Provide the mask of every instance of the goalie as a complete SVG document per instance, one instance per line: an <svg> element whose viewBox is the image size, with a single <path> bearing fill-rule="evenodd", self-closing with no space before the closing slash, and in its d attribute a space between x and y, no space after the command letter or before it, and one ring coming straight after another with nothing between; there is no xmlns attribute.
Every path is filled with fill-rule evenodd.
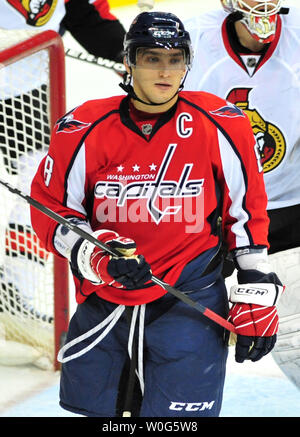
<svg viewBox="0 0 300 437"><path fill-rule="evenodd" d="M300 9L296 7L284 8L282 0L220 0L223 8L191 19L186 22L195 50L195 62L186 82L186 90L201 90L214 93L243 109L249 118L257 144L257 152L260 157L268 199L267 211L270 219L269 234L269 261L287 287L279 306L280 323L277 344L272 355L282 370L300 390L300 196L299 164L300 160L300 114L294 103L300 101L299 55L300 27Z"/></svg>

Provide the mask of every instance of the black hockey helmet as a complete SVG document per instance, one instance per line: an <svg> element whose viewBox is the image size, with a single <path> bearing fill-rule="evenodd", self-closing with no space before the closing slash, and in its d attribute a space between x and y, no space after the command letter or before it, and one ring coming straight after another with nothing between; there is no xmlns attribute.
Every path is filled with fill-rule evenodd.
<svg viewBox="0 0 300 437"><path fill-rule="evenodd" d="M184 50L186 59L186 64L189 70L191 68L193 59L193 52L189 33L186 31L183 24L178 17L171 13L161 12L143 12L135 18L124 38L124 49L128 66L135 65L136 61L136 49L142 47L161 48L165 48L169 49L174 48L179 48Z"/></svg>

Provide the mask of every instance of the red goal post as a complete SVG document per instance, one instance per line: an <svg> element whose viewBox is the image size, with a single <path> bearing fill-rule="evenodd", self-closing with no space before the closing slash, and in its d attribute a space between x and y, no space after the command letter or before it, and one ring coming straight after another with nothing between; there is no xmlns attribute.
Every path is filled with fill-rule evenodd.
<svg viewBox="0 0 300 437"><path fill-rule="evenodd" d="M62 345L69 324L69 290L68 265L67 261L46 252L24 218L18 221L16 211L26 208L20 199L15 199L1 192L2 208L6 214L0 225L0 350L0 364L8 365L33 363L43 368L49 368L47 361L53 369L57 370L59 365L56 359L58 351ZM27 157L34 158L37 148L39 160L49 144L50 133L56 120L66 113L65 72L65 57L62 39L56 32L50 30L41 32L32 31L0 29L0 175L2 179L20 185L26 174L32 171ZM45 314L46 321L42 320Z"/></svg>

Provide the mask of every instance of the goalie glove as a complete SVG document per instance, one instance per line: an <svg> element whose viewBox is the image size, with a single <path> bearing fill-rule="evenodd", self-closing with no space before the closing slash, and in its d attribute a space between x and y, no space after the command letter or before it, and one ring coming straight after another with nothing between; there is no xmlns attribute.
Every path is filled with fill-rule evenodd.
<svg viewBox="0 0 300 437"><path fill-rule="evenodd" d="M236 344L235 357L236 361L241 363L248 359L252 361L257 361L272 350L276 342L276 334L278 330L279 322L276 305L284 289L280 281L275 273L270 271L268 264L264 263L262 271L254 269L242 270L238 270L237 277L239 285L231 287L229 300L233 304L229 312L229 316L228 320L235 326L237 336L235 340Z"/></svg>
<svg viewBox="0 0 300 437"><path fill-rule="evenodd" d="M82 276L97 285L106 284L118 288L136 289L141 287L152 278L150 265L147 263L142 255L135 255L136 247L136 243L132 239L119 236L116 232L107 230L100 230L91 234L100 241L119 251L123 256L117 257L113 257L103 250L86 240L82 239L78 240L72 250L71 259L72 266L80 272Z"/></svg>

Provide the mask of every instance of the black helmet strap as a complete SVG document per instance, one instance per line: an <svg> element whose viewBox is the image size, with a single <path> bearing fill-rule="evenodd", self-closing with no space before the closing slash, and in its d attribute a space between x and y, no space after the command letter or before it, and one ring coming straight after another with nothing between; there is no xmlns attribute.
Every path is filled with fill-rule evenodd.
<svg viewBox="0 0 300 437"><path fill-rule="evenodd" d="M168 103L169 102L183 89L187 74L188 71L186 71L185 75L177 91L176 92L171 98L164 102L160 103L151 102L146 102L139 98L136 94L132 85L130 84L132 75L128 73L125 73L123 81L124 82L119 84L119 86L132 98L146 105L153 106L160 106ZM130 69L131 71L131 66Z"/></svg>

